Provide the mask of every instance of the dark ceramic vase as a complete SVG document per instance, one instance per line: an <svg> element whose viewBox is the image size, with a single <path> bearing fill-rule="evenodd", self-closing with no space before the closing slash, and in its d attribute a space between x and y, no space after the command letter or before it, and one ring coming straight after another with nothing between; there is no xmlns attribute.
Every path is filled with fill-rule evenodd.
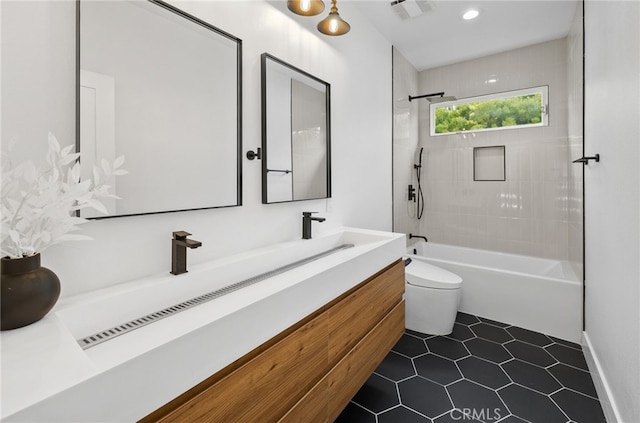
<svg viewBox="0 0 640 423"><path fill-rule="evenodd" d="M1 258L0 300L0 330L6 330L18 328L31 324L41 319L48 313L58 300L60 292L60 282L55 273L45 267L41 267L41 259L40 254L17 259Z"/></svg>

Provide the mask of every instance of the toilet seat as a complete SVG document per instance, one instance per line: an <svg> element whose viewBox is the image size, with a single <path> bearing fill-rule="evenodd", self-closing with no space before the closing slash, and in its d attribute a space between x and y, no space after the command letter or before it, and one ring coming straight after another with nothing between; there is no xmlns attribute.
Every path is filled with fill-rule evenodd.
<svg viewBox="0 0 640 423"><path fill-rule="evenodd" d="M414 259L406 266L405 271L406 280L408 284L419 287L439 289L459 289L462 284L462 278L454 273L419 260Z"/></svg>

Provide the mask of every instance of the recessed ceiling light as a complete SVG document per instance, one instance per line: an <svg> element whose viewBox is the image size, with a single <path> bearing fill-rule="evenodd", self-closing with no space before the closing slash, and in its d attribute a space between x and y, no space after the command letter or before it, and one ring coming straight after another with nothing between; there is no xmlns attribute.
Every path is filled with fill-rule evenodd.
<svg viewBox="0 0 640 423"><path fill-rule="evenodd" d="M480 13L478 10L474 9L470 9L463 14L463 19L467 20L471 20L477 18Z"/></svg>

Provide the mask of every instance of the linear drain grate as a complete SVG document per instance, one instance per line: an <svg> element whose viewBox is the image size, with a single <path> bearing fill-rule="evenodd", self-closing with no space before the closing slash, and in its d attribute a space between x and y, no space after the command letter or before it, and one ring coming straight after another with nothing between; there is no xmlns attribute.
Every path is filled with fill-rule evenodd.
<svg viewBox="0 0 640 423"><path fill-rule="evenodd" d="M215 299L240 289L254 284L321 258L342 250L353 247L353 244L345 244L276 269L258 275L206 294L194 298L114 327L77 340L82 349L87 349L114 338L164 318Z"/></svg>

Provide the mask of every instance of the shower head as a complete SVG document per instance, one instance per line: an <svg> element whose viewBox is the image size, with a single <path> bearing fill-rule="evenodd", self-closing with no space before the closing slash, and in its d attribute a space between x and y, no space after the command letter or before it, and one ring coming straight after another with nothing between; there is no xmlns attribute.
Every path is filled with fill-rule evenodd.
<svg viewBox="0 0 640 423"><path fill-rule="evenodd" d="M438 92L434 93L417 96L409 96L409 101L424 98L431 103L438 103L448 101L454 101L458 99L453 96L444 96L445 92Z"/></svg>
<svg viewBox="0 0 640 423"><path fill-rule="evenodd" d="M444 102L453 101L457 100L457 98L453 96L439 96L441 97L436 97L426 98L429 103L439 103Z"/></svg>

